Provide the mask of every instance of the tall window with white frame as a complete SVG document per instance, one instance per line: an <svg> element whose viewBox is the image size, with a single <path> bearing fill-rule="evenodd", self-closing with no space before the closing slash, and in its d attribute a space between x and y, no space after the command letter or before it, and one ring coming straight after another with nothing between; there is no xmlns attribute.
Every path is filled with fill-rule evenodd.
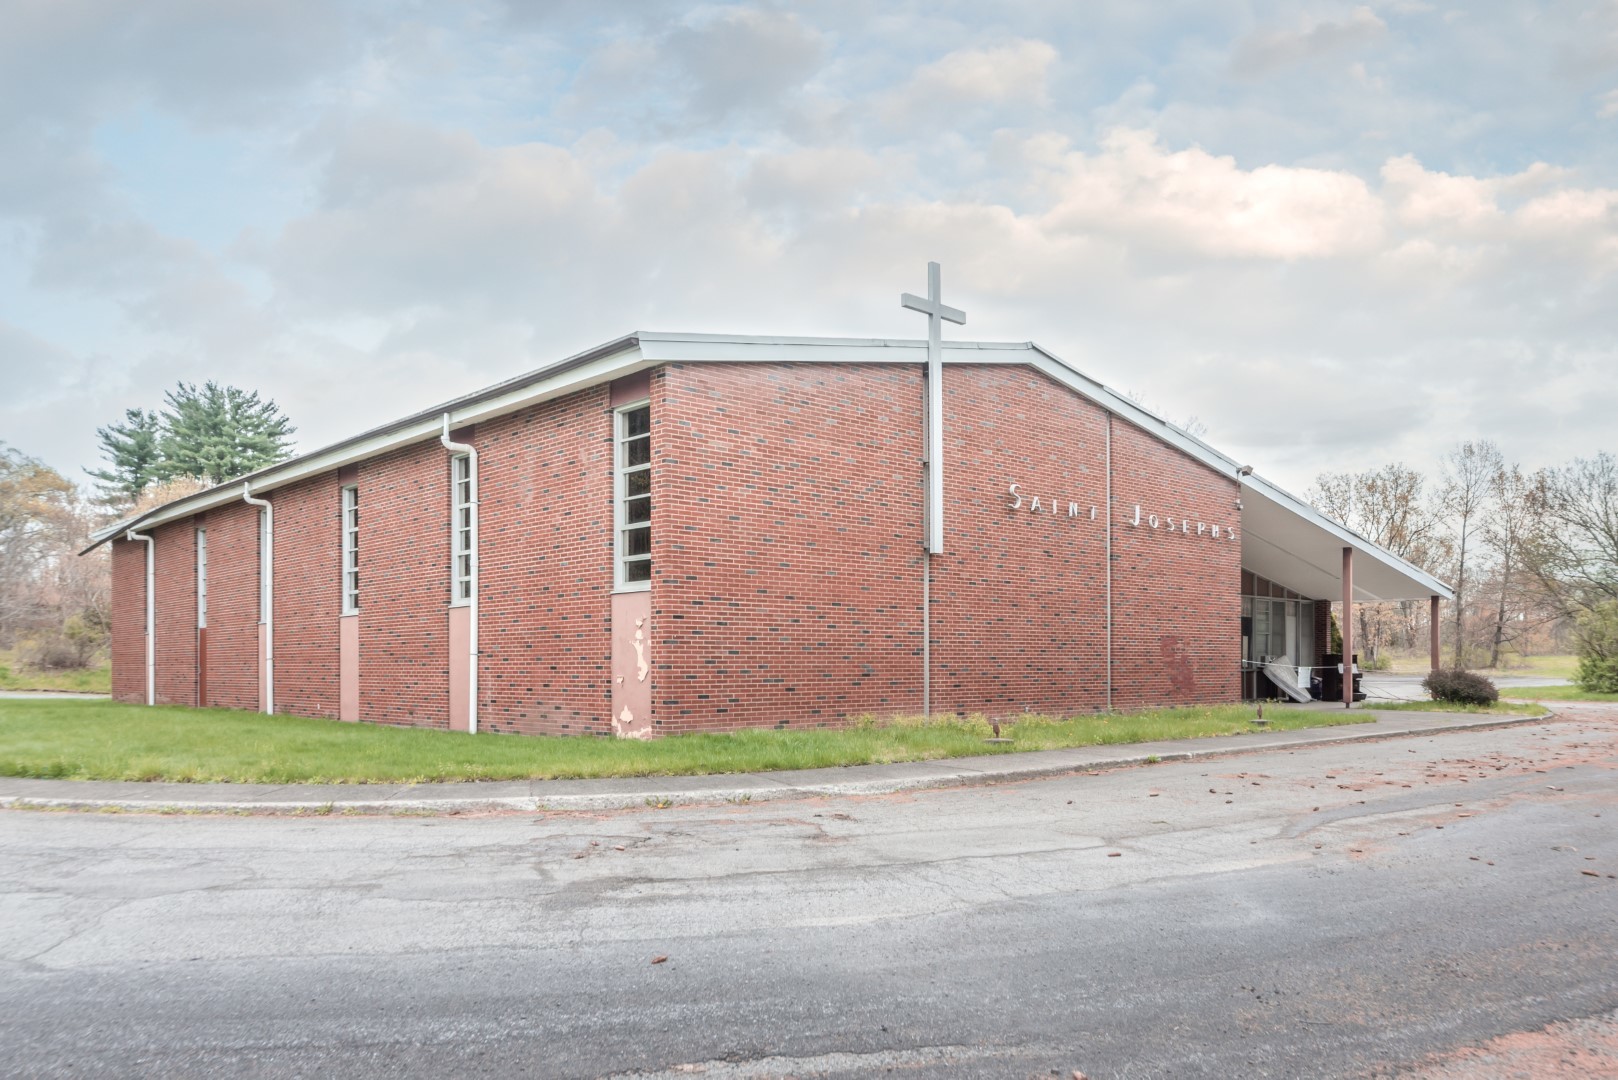
<svg viewBox="0 0 1618 1080"><path fill-rule="evenodd" d="M648 589L651 583L651 441L649 404L642 403L618 409L616 415L616 587L626 590Z"/></svg>
<svg viewBox="0 0 1618 1080"><path fill-rule="evenodd" d="M353 485L342 488L342 615L357 614L359 606L359 578L358 561L359 539L359 508L358 487Z"/></svg>
<svg viewBox="0 0 1618 1080"><path fill-rule="evenodd" d="M195 534L196 538L196 584L197 606L197 627L204 630L207 626L207 534L205 529L197 529Z"/></svg>
<svg viewBox="0 0 1618 1080"><path fill-rule="evenodd" d="M452 578L451 603L455 605L470 604L472 586L473 482L469 455L456 455L451 460L452 482Z"/></svg>

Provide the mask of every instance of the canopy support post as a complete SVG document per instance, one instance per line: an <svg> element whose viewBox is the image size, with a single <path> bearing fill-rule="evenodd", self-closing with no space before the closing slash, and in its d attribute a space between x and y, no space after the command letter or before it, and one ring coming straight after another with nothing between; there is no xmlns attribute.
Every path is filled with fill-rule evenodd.
<svg viewBox="0 0 1618 1080"><path fill-rule="evenodd" d="M1440 596L1432 595L1430 599L1430 665L1433 672L1441 670L1440 631Z"/></svg>
<svg viewBox="0 0 1618 1080"><path fill-rule="evenodd" d="M1343 549L1342 577L1343 599L1343 618L1341 630L1342 643L1342 680L1343 702L1346 708L1352 707L1354 697L1353 662L1353 548L1346 545Z"/></svg>

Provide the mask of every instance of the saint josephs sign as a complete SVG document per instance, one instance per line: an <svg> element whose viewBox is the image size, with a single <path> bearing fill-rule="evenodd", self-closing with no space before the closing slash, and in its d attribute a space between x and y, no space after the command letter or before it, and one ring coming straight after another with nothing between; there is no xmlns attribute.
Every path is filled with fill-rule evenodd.
<svg viewBox="0 0 1618 1080"><path fill-rule="evenodd" d="M1122 523L1126 526L1227 541L1237 539L1237 533L1234 527L1167 514L1148 512L1139 504L1134 504ZM1026 494L1020 483L1013 482L1008 485L1007 494L1011 500L1008 506L1010 510L1063 519L1098 520L1099 507L1047 496Z"/></svg>

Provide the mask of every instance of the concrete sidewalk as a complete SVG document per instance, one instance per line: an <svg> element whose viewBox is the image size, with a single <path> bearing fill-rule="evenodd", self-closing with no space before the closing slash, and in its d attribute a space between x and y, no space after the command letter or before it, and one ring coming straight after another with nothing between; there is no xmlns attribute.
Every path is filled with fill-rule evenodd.
<svg viewBox="0 0 1618 1080"><path fill-rule="evenodd" d="M1261 730L1230 736L981 756L933 761L746 774L614 779L489 781L418 784L195 784L52 780L0 777L0 807L118 808L149 811L344 812L380 813L509 810L609 810L685 804L752 802L824 796L869 795L917 789L990 784L1145 764L1310 747L1552 721L1552 716L1524 717L1364 710L1377 719L1363 724L1273 732Z"/></svg>

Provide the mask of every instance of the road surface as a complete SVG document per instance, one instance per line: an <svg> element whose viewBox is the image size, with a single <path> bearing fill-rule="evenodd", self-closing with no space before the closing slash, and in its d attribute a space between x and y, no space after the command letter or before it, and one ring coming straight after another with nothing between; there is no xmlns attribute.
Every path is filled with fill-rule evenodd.
<svg viewBox="0 0 1618 1080"><path fill-rule="evenodd" d="M949 1076L1228 1077L1479 1076L1532 1045L1600 1076L1618 1002L1618 709L1585 706L1547 724L1147 767L998 786L874 797L613 812L434 817L251 817L0 811L0 1076Z"/></svg>

